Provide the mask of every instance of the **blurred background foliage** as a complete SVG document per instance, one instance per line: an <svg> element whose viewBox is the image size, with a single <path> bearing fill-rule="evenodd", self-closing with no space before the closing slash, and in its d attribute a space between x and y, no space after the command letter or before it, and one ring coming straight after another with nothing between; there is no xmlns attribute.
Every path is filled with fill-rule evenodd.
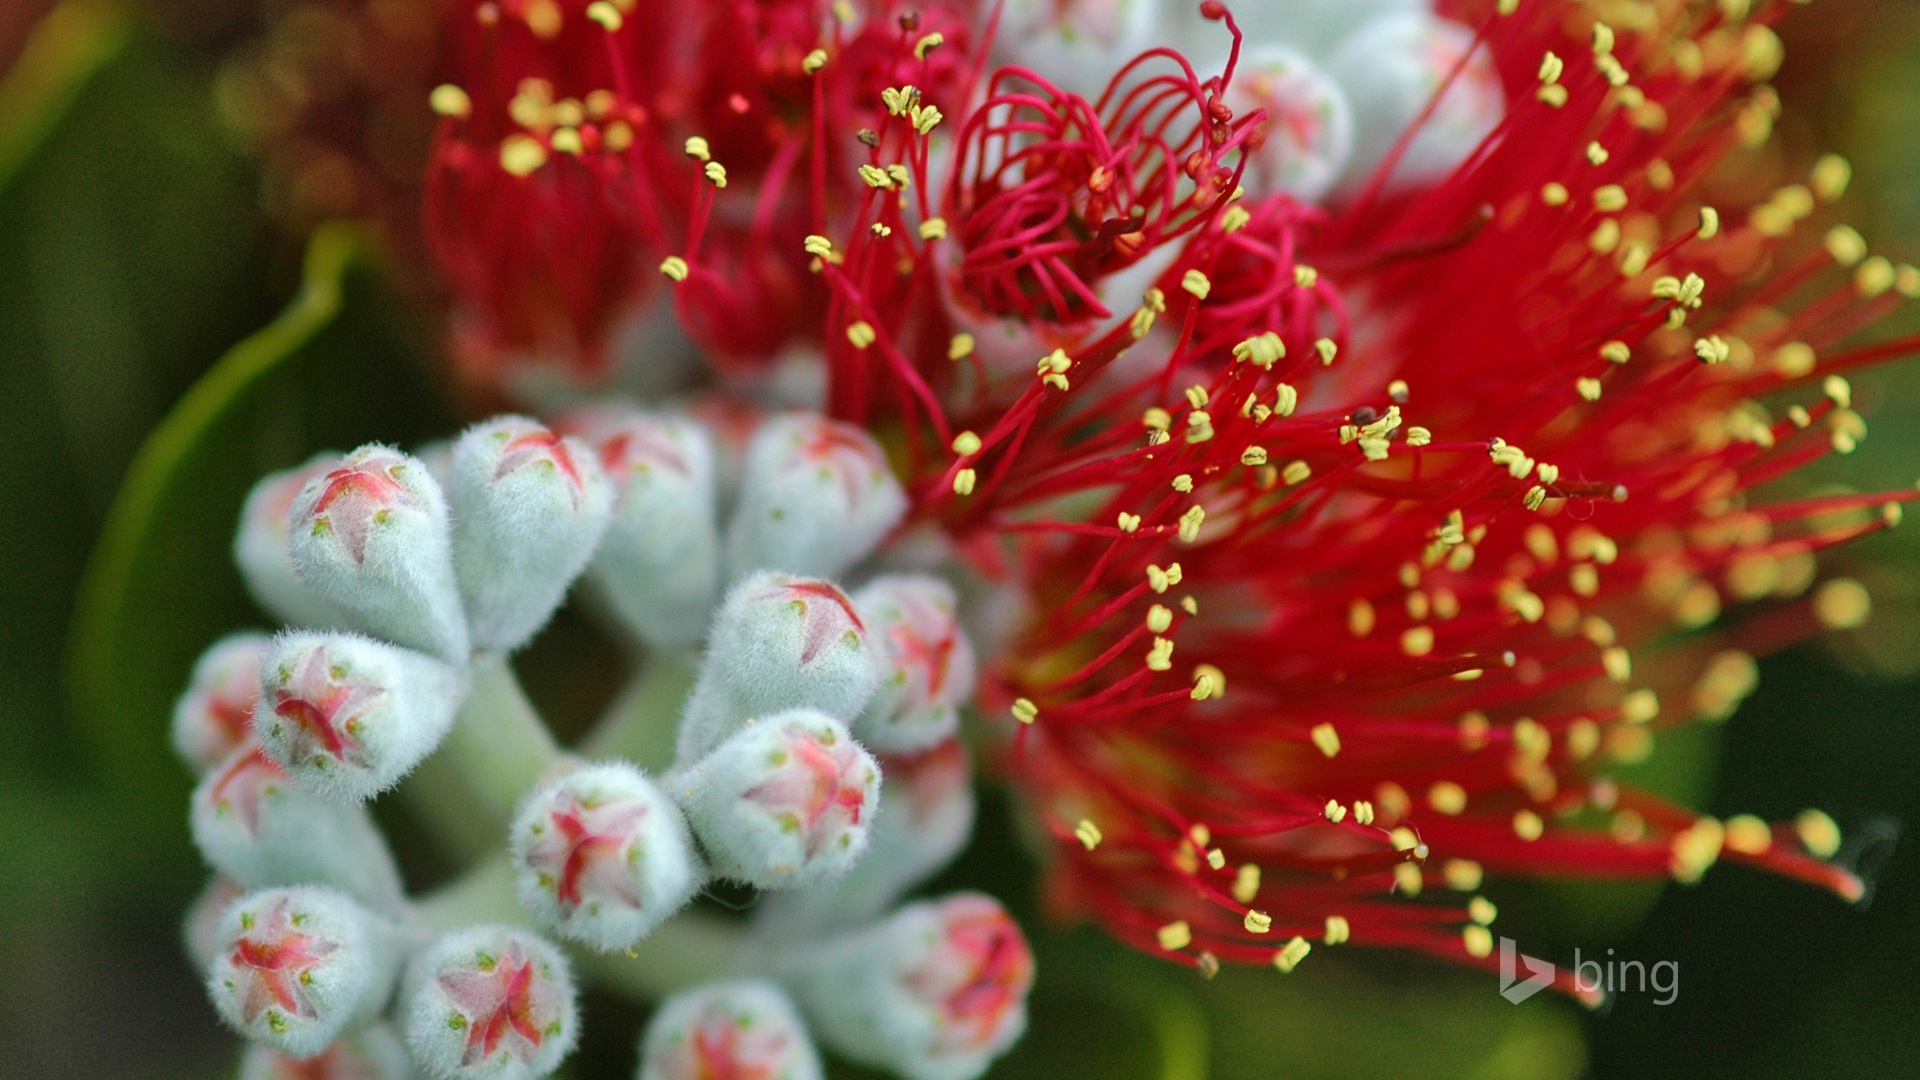
<svg viewBox="0 0 1920 1080"><path fill-rule="evenodd" d="M187 777L165 745L164 721L193 657L216 633L257 622L225 557L231 526L250 479L322 448L378 438L407 442L451 429L463 412L435 377L431 331L398 295L390 257L360 229L330 228L306 250L262 211L278 197L221 117L219 71L238 43L259 32L260 4L228 0L150 0L146 4L12 0L0 5L0 263L0 507L0 704L0 846L8 872L0 901L0 1073L13 1078L229 1076L236 1047L217 1026L177 942L177 916L203 880L184 828ZM1534 955L1678 962L1678 1001L1628 994L1594 1017L1549 994L1509 1007L1489 977L1407 957L1323 950L1296 975L1230 970L1213 982L1120 950L1085 928L1051 926L1033 911L1034 879L1004 800L990 796L977 843L944 880L992 887L1035 927L1042 977L1031 1036L994 1077L1226 1080L1296 1077L1912 1076L1920 1045L1920 857L1891 841L1901 823L1920 821L1920 536L1909 527L1844 553L1846 569L1873 586L1877 613L1862 632L1767 660L1761 690L1724 731L1663 747L1661 782L1716 812L1784 817L1817 804L1853 830L1854 855L1879 874L1873 903L1859 908L1753 872L1721 868L1696 887L1578 888L1489 884L1506 932ZM1856 163L1852 222L1891 257L1920 258L1920 7L1911 0L1829 0L1787 22L1780 154L1803 160L1830 147ZM1820 482L1899 487L1920 473L1920 371L1912 364L1857 380L1875 434L1854 457L1827 464ZM528 683L564 727L610 694L610 654L584 623L565 617L524 660ZM595 997L576 1076L630 1076L638 1010ZM415 852L420 881L448 869Z"/></svg>

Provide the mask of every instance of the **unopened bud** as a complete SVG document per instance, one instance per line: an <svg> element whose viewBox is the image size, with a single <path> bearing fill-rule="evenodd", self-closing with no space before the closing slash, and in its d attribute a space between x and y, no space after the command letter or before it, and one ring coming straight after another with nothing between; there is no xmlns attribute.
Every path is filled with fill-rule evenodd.
<svg viewBox="0 0 1920 1080"><path fill-rule="evenodd" d="M1358 28L1327 57L1326 69L1345 93L1353 114L1354 148L1341 182L1348 189L1364 185L1417 119L1418 126L1395 167L1389 187L1399 188L1431 182L1448 174L1470 155L1506 113L1498 71L1470 28L1427 11L1411 10L1381 15Z"/></svg>
<svg viewBox="0 0 1920 1080"><path fill-rule="evenodd" d="M243 506L234 547L234 558L252 596L263 610L290 625L320 629L344 627L347 618L295 574L290 553L290 515L294 501L307 484L328 474L339 462L339 454L327 453L315 457L297 468L269 474L254 485Z"/></svg>
<svg viewBox="0 0 1920 1080"><path fill-rule="evenodd" d="M829 582L767 571L743 581L732 590L713 619L708 650L687 703L679 734L677 761L685 764L700 758L753 717L791 708L812 708L844 721L859 715L873 695L879 680L880 653L850 598Z"/></svg>
<svg viewBox="0 0 1920 1080"><path fill-rule="evenodd" d="M256 1043L249 1046L241 1061L239 1080L413 1080L415 1069L403 1043L389 1026L377 1024L338 1040L317 1056L297 1058L269 1045Z"/></svg>
<svg viewBox="0 0 1920 1080"><path fill-rule="evenodd" d="M1050 81L1064 89L1093 99L1105 88L1110 78L1129 60L1154 45L1155 16L1160 5L1154 0L1094 0L1065 4L1044 0L1006 0L993 44L997 61L1021 65L1046 72Z"/></svg>
<svg viewBox="0 0 1920 1080"><path fill-rule="evenodd" d="M1236 116L1247 115L1260 108L1268 113L1248 153L1247 185L1253 198L1283 193L1309 203L1320 199L1329 192L1347 164L1353 145L1353 117L1344 94L1331 78L1302 53L1285 45L1265 44L1246 52L1225 97Z"/></svg>
<svg viewBox="0 0 1920 1080"><path fill-rule="evenodd" d="M355 635L294 632L276 638L264 664L254 726L263 748L295 779L322 795L340 801L365 800L392 786L437 746L449 730L464 691L460 672L431 657Z"/></svg>
<svg viewBox="0 0 1920 1080"><path fill-rule="evenodd" d="M195 665L187 690L175 707L171 732L174 748L198 775L218 765L237 747L251 739L254 708L259 694L261 665L271 639L260 633L240 633L224 638L209 648Z"/></svg>
<svg viewBox="0 0 1920 1080"><path fill-rule="evenodd" d="M1035 975L1032 955L1022 932L996 901L982 894L961 893L938 900L906 905L875 927L816 947L799 950L783 960L786 980L822 1042L848 1059L896 1072L910 1080L974 1080L1021 1036L1026 1026L1026 1001Z"/></svg>
<svg viewBox="0 0 1920 1080"><path fill-rule="evenodd" d="M194 842L208 865L250 888L317 882L332 885L384 911L398 904L403 893L400 878L384 840L363 807L326 801L293 780L255 743L249 741L203 777L191 797L190 827Z"/></svg>
<svg viewBox="0 0 1920 1080"><path fill-rule="evenodd" d="M638 1080L703 1080L761 1077L771 1080L821 1080L825 1073L806 1030L785 994L770 982L754 981L705 986L673 996L659 1005L642 1038Z"/></svg>
<svg viewBox="0 0 1920 1080"><path fill-rule="evenodd" d="M797 414L768 419L755 434L748 447L740 501L729 528L727 552L730 575L734 580L758 570L781 570L798 574L835 576L864 558L905 513L908 501L877 443L861 428L815 415Z"/></svg>
<svg viewBox="0 0 1920 1080"><path fill-rule="evenodd" d="M1166 29L1202 36L1196 39L1211 46L1225 37L1220 25L1207 23L1209 8L1215 12L1210 18L1218 18L1223 9L1231 9L1248 43L1247 53L1254 51L1254 43L1281 42L1312 55L1321 55L1371 20L1390 13L1431 10L1434 0L1287 0L1276 4L1180 4L1169 9L1177 24ZM1236 68L1235 82L1242 77Z"/></svg>
<svg viewBox="0 0 1920 1080"><path fill-rule="evenodd" d="M759 718L698 762L675 773L665 783L671 796L679 801L716 874L765 889L800 887L846 872L866 850L882 777L878 765L838 720L817 711L800 709Z"/></svg>
<svg viewBox="0 0 1920 1080"><path fill-rule="evenodd" d="M879 753L913 753L939 744L957 731L960 705L970 699L976 674L975 658L971 645L957 624L954 592L946 582L928 575L879 577L854 595L854 607L866 619L873 639L882 647L884 657L877 693L852 726L863 743Z"/></svg>
<svg viewBox="0 0 1920 1080"><path fill-rule="evenodd" d="M624 624L650 646L679 649L699 644L718 597L720 550L714 439L705 427L691 419L631 414L590 418L581 431L596 446L615 494L612 518L590 571Z"/></svg>
<svg viewBox="0 0 1920 1080"><path fill-rule="evenodd" d="M508 651L525 643L548 621L574 579L584 570L607 524L612 501L611 491L594 453L582 442L559 436L533 420L506 415L485 421L467 430L454 444L447 493L452 512L454 562L474 648Z"/></svg>
<svg viewBox="0 0 1920 1080"><path fill-rule="evenodd" d="M888 756L882 760L885 783L873 819L868 852L844 876L805 888L765 895L758 904L761 925L802 933L825 926L863 923L877 916L900 897L944 868L962 849L971 835L976 811L969 757L957 738L921 754Z"/></svg>
<svg viewBox="0 0 1920 1080"><path fill-rule="evenodd" d="M517 889L522 904L546 926L562 936L607 951L626 948L641 940L692 899L703 879L681 811L638 768L623 762L583 766L528 795L508 832Z"/></svg>
<svg viewBox="0 0 1920 1080"><path fill-rule="evenodd" d="M249 890L226 875L216 874L189 905L182 921L182 942L187 956L196 970L205 970L223 943L220 937L220 921L230 906Z"/></svg>
<svg viewBox="0 0 1920 1080"><path fill-rule="evenodd" d="M290 516L292 565L302 581L369 632L456 663L465 662L469 649L467 629L452 565L450 519L442 490L421 461L381 445L368 445L346 456L333 470L309 482L294 500Z"/></svg>
<svg viewBox="0 0 1920 1080"><path fill-rule="evenodd" d="M425 948L411 963L397 1012L411 1054L432 1076L449 1080L531 1080L552 1073L574 1046L578 1028L576 990L569 966L561 951L535 935L508 926L476 926L444 934Z"/></svg>
<svg viewBox="0 0 1920 1080"><path fill-rule="evenodd" d="M262 890L237 900L220 919L220 945L209 964L207 987L220 1017L244 1037L271 1045L299 1059L319 1054L343 1033L369 1021L383 1008L392 986L399 953L391 928L340 892L316 886Z"/></svg>

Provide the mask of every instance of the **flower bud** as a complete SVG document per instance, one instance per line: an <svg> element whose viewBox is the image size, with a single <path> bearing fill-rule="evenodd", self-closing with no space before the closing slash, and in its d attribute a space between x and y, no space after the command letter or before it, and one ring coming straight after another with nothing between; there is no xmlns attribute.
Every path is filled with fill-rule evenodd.
<svg viewBox="0 0 1920 1080"><path fill-rule="evenodd" d="M209 865L248 887L319 883L334 886L379 909L398 906L403 889L389 849L363 807L327 802L290 778L255 742L238 747L219 767L205 775L191 797L190 828L195 844Z"/></svg>
<svg viewBox="0 0 1920 1080"><path fill-rule="evenodd" d="M421 461L376 443L352 452L331 471L308 482L293 502L290 519L292 564L301 580L371 633L456 663L464 662L469 650L468 633L452 565L450 520L442 490Z"/></svg>
<svg viewBox="0 0 1920 1080"><path fill-rule="evenodd" d="M1340 185L1353 191L1365 185L1408 128L1421 116L1461 59L1476 47L1476 36L1467 27L1430 14L1416 11L1384 15L1367 23L1346 39L1326 58L1326 71L1344 91L1353 115L1354 147ZM1441 179L1464 161L1501 120L1506 108L1498 74L1483 49L1469 60L1413 136L1392 174L1389 190L1424 184Z"/></svg>
<svg viewBox="0 0 1920 1080"><path fill-rule="evenodd" d="M255 484L244 503L234 547L235 561L254 599L264 611L291 625L320 629L345 627L346 617L297 576L291 560L290 515L295 499L307 484L324 476L340 462L338 454L324 452L296 468L267 475Z"/></svg>
<svg viewBox="0 0 1920 1080"><path fill-rule="evenodd" d="M552 1073L573 1047L578 1027L575 986L565 955L542 938L508 926L477 926L454 931L437 938L411 963L398 1013L414 1058L432 1075L447 1080L529 1080Z"/></svg>
<svg viewBox="0 0 1920 1080"><path fill-rule="evenodd" d="M873 817L869 850L844 876L808 887L771 894L760 899L757 916L760 926L777 935L803 933L819 928L859 924L876 917L902 895L943 869L965 845L971 834L976 810L968 755L958 740L951 740L932 750L914 756L888 756L881 762L886 781Z"/></svg>
<svg viewBox="0 0 1920 1080"><path fill-rule="evenodd" d="M508 833L517 891L523 906L559 935L607 951L631 947L692 899L703 879L681 811L636 767L623 761L581 767L531 793L523 803Z"/></svg>
<svg viewBox="0 0 1920 1080"><path fill-rule="evenodd" d="M822 1042L851 1060L894 1071L908 1080L973 1080L1018 1039L1026 1026L1026 1001L1034 976L1033 958L1021 930L994 899L978 893L965 893L905 906L874 928L784 956L785 979Z"/></svg>
<svg viewBox="0 0 1920 1080"><path fill-rule="evenodd" d="M1433 0L1269 0L1263 3L1236 3L1229 5L1246 39L1243 57L1270 44L1283 44L1315 57L1324 56L1346 37L1380 16L1406 13L1431 14ZM1171 5L1180 40L1187 42L1186 50L1204 52L1223 51L1229 42L1224 23L1205 19L1196 3ZM1217 69L1199 68L1203 77Z"/></svg>
<svg viewBox="0 0 1920 1080"><path fill-rule="evenodd" d="M210 962L207 984L212 1001L222 1018L242 1036L270 1044L296 1058L313 1057L342 1035L376 1016L386 1002L397 966L397 951L391 928L344 895L320 886L267 889L237 900L220 919L220 947Z"/></svg>
<svg viewBox="0 0 1920 1080"><path fill-rule="evenodd" d="M740 500L727 535L728 567L733 580L758 570L782 570L797 574L835 576L864 558L905 513L908 501L878 445L863 429L816 415L796 414L772 418L762 425L749 444Z"/></svg>
<svg viewBox="0 0 1920 1080"><path fill-rule="evenodd" d="M799 709L760 718L694 765L676 772L665 785L680 803L716 874L767 889L797 887L830 878L848 870L867 848L872 812L879 800L880 767L839 721L814 710Z"/></svg>
<svg viewBox="0 0 1920 1080"><path fill-rule="evenodd" d="M949 584L929 575L881 577L871 582L853 596L855 609L865 618L884 656L878 690L866 708L851 725L862 743L879 753L912 753L935 746L957 731L960 706L971 697L976 673L974 652L956 622L956 600Z"/></svg>
<svg viewBox="0 0 1920 1080"><path fill-rule="evenodd" d="M291 632L276 638L265 661L254 725L264 750L300 783L329 798L342 801L365 800L390 787L436 747L449 730L464 690L460 672L433 658L356 635Z"/></svg>
<svg viewBox="0 0 1920 1080"><path fill-rule="evenodd" d="M378 1024L338 1040L317 1056L300 1059L269 1045L257 1043L250 1045L242 1059L238 1080L411 1080L415 1075L414 1065L399 1037L386 1024Z"/></svg>
<svg viewBox="0 0 1920 1080"><path fill-rule="evenodd" d="M808 1034L784 992L770 982L756 981L709 985L678 994L660 1003L642 1038L637 1080L716 1080L720 1078L764 1078L768 1080L822 1080L824 1071Z"/></svg>
<svg viewBox="0 0 1920 1080"><path fill-rule="evenodd" d="M533 420L506 415L478 424L462 435L453 448L448 496L453 512L453 558L475 648L508 651L525 643L548 621L574 579L584 570L608 522L612 493L595 455L581 442L556 435Z"/></svg>
<svg viewBox="0 0 1920 1080"><path fill-rule="evenodd" d="M262 661L271 640L264 634L248 632L228 636L212 645L195 665L187 690L175 707L171 732L174 748L198 775L216 766L237 747L252 738L253 713L259 693Z"/></svg>
<svg viewBox="0 0 1920 1080"><path fill-rule="evenodd" d="M996 62L1034 68L1062 89L1090 98L1096 98L1121 66L1155 43L1157 0L1093 0L1064 4L1051 0L1006 0L1000 16L999 30L993 41Z"/></svg>
<svg viewBox="0 0 1920 1080"><path fill-rule="evenodd" d="M1344 94L1331 78L1303 54L1284 45L1266 44L1245 52L1224 100L1237 117L1262 108L1268 113L1257 134L1248 142L1247 195L1257 199L1282 192L1304 202L1316 202L1330 191L1346 167L1353 145L1353 118Z"/></svg>
<svg viewBox="0 0 1920 1080"><path fill-rule="evenodd" d="M624 625L651 646L676 649L697 645L704 635L718 595L720 551L714 445L708 430L690 419L629 413L587 418L581 432L595 444L615 493L613 517L593 562L592 573Z"/></svg>
<svg viewBox="0 0 1920 1080"><path fill-rule="evenodd" d="M685 709L678 740L678 761L685 764L705 755L752 717L791 708L813 708L838 719L857 717L872 697L879 680L881 656L851 599L829 582L767 571L741 582L729 594L714 618L708 649Z"/></svg>

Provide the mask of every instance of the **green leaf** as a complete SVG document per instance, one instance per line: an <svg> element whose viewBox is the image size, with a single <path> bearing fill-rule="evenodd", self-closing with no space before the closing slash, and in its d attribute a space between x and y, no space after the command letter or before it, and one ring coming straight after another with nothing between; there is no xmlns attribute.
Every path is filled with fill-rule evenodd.
<svg viewBox="0 0 1920 1080"><path fill-rule="evenodd" d="M118 4L70 2L56 7L42 19L22 53L0 83L0 171L0 195L67 115L83 88L107 65L121 55L131 38L132 22Z"/></svg>
<svg viewBox="0 0 1920 1080"><path fill-rule="evenodd" d="M219 635L261 618L252 611L230 557L231 541L243 497L258 477L322 449L377 438L402 438L440 426L441 412L411 377L419 368L383 298L368 279L370 246L353 227L329 226L317 231L308 250L301 291L280 317L230 350L174 407L137 453L84 577L75 617L67 676L75 720L108 780L136 806L181 805L187 781L166 747L167 717L197 655Z"/></svg>

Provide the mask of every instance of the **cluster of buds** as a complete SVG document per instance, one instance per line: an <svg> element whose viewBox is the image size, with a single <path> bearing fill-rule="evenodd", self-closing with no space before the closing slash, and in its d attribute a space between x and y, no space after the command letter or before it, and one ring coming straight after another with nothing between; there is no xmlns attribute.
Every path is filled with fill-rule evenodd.
<svg viewBox="0 0 1920 1080"><path fill-rule="evenodd" d="M220 1015L249 1041L248 1075L345 1075L533 1078L553 1073L578 1039L577 982L596 977L668 997L646 1035L640 1076L821 1075L815 1043L915 1080L976 1077L1022 1033L1033 962L1021 932L994 900L974 894L894 907L957 853L973 827L969 757L956 736L975 668L953 588L940 576L859 570L908 505L880 446L861 430L808 413L765 417L732 444L689 415L602 410L573 417L557 431L520 416L496 417L416 456L374 445L264 478L246 504L236 552L261 605L292 624L278 635L236 634L208 650L175 712L174 743L203 778L192 799L193 837L218 876L189 917L187 938ZM532 639L583 576L612 622L648 651L641 675L577 751L560 749L515 683L506 657ZM427 896L410 896L366 805L433 756L439 780L412 791L446 818L477 813L505 836L460 879ZM765 891L750 921L688 909L718 879Z"/></svg>

